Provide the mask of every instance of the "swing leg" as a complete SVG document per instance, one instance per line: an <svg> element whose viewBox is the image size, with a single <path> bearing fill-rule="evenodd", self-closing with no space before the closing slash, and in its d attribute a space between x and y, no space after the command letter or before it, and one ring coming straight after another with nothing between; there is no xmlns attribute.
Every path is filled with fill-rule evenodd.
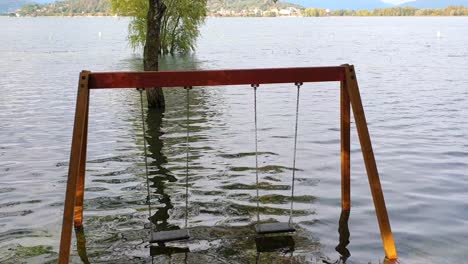
<svg viewBox="0 0 468 264"><path fill-rule="evenodd" d="M74 210L77 188L81 160L83 156L82 153L82 147L85 143L84 139L87 110L89 99L88 78L89 72L82 72L80 76L77 99L75 118L69 166L66 194L64 208L62 230L61 234L59 258L58 263L64 264L69 262L72 229L74 214Z"/></svg>
<svg viewBox="0 0 468 264"><path fill-rule="evenodd" d="M341 108L340 106L341 118L341 177L342 211L350 211L351 206L350 189L350 103L348 93L346 89L347 84L345 80L341 82L340 94Z"/></svg>
<svg viewBox="0 0 468 264"><path fill-rule="evenodd" d="M348 223L351 205L350 190L350 103L348 93L346 90L347 82L342 80L340 90L340 109L341 117L340 121L341 131L341 186L342 208L340 217L338 230L339 234L339 243L335 248L342 256L346 258L350 256L349 250L346 248L349 244L349 239L350 235L349 230Z"/></svg>
<svg viewBox="0 0 468 264"><path fill-rule="evenodd" d="M346 87L353 111L364 160L372 195L377 217L386 256L388 259L393 260L397 259L397 253L387 212L381 185L370 138L366 120L360 95L354 67L347 65L346 68Z"/></svg>
<svg viewBox="0 0 468 264"><path fill-rule="evenodd" d="M77 186L77 190L75 198L74 215L74 227L77 228L82 227L83 219L83 210L84 196L85 176L86 166L87 146L88 130L89 108L89 97L88 102L86 106L85 121L83 139L81 147L81 154L79 168Z"/></svg>

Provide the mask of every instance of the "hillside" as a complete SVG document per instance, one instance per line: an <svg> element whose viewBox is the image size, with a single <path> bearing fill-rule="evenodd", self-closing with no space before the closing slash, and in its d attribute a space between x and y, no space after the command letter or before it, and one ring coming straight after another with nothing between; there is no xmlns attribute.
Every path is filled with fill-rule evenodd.
<svg viewBox="0 0 468 264"><path fill-rule="evenodd" d="M320 8L326 8L334 10L341 9L349 9L353 10L364 9L369 9L382 8L391 7L395 5L385 3L379 0L346 0L348 1L340 0L325 0L327 1L321 0L290 0L291 3L296 3L303 6L307 7Z"/></svg>
<svg viewBox="0 0 468 264"><path fill-rule="evenodd" d="M438 0L415 0L417 1L413 1L402 4L404 6L409 6L417 8L444 8L448 6L463 6L468 7L468 0L442 0L444 1Z"/></svg>
<svg viewBox="0 0 468 264"><path fill-rule="evenodd" d="M13 12L20 8L29 2L31 2L32 1L24 0L0 0L0 14L2 13L6 13Z"/></svg>
<svg viewBox="0 0 468 264"><path fill-rule="evenodd" d="M435 5L440 8L444 8L448 5L463 5L468 6L468 0L418 0L405 3L400 6L412 6L414 9L396 7L377 0L343 1L344 0L287 0L297 4L281 2L273 3L273 0L208 0L208 15L213 16L329 16L428 16L467 15L468 9L458 8L449 8L433 10L423 9L418 10L414 8L428 8ZM111 15L111 6L108 0L66 0L42 5L36 4L28 4L24 6L17 13L22 16L46 16L91 15ZM0 0L0 6L4 11L0 13L13 12L20 5L33 0ZM315 7L305 9L296 3L307 3L308 7ZM350 11L358 9L372 9L375 8L380 8L375 10ZM38 1L52 1L50 0L35 0ZM325 10L330 8L332 12Z"/></svg>
<svg viewBox="0 0 468 264"><path fill-rule="evenodd" d="M271 0L208 0L208 8L211 12L216 11L223 9L239 12L243 10L254 9L256 8L264 11L269 10L273 8L282 9L291 7L301 9L299 8L304 8L300 5L288 3L281 1L275 3Z"/></svg>
<svg viewBox="0 0 468 264"><path fill-rule="evenodd" d="M404 1L390 0L288 0L288 2L301 5L308 8L326 8L334 10L343 9L350 9L355 10L362 9L366 9L368 10L378 8L386 8L398 6L409 6L417 8L428 8L432 9L439 8L445 8L449 6L463 6L468 7L468 0L408 0ZM405 2L397 6L398 2Z"/></svg>
<svg viewBox="0 0 468 264"><path fill-rule="evenodd" d="M210 15L231 16L272 16L281 15L280 10L284 9L282 15L299 15L302 7L298 5L280 2L275 3L271 0L208 0L208 11ZM69 15L111 15L111 6L108 0L66 0L43 5L33 4L24 5L18 13L22 16L46 16ZM6 0L10 1L14 0Z"/></svg>
<svg viewBox="0 0 468 264"><path fill-rule="evenodd" d="M111 6L109 0L67 0L65 1L60 1L48 4L41 5L37 4L28 4L22 7L17 13L23 16L46 16L69 15L111 15Z"/></svg>

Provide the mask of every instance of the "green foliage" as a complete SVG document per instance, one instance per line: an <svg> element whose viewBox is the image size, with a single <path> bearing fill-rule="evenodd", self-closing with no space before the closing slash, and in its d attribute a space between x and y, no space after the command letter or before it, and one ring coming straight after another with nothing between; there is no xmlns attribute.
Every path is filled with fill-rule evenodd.
<svg viewBox="0 0 468 264"><path fill-rule="evenodd" d="M308 8L304 10L303 15L309 17L330 15L331 16L468 16L468 8L461 6L450 6L444 9L418 9L411 7L380 8L372 10L334 10L327 14L326 10L322 9Z"/></svg>
<svg viewBox="0 0 468 264"><path fill-rule="evenodd" d="M162 20L161 35L161 46L160 54L186 53L194 50L195 41L199 34L199 26L204 22L207 11L207 0L163 0L167 8ZM149 6L148 0L110 0L112 5L112 10L115 14L133 17L133 19L129 25L129 34L128 38L130 44L133 49L143 48L146 40L147 14Z"/></svg>
<svg viewBox="0 0 468 264"><path fill-rule="evenodd" d="M35 4L28 4L24 6L17 12L21 15L35 15L37 14L37 10L39 10L40 6L41 5Z"/></svg>
<svg viewBox="0 0 468 264"><path fill-rule="evenodd" d="M264 17L275 17L278 15L274 12L268 11L265 11L263 14Z"/></svg>
<svg viewBox="0 0 468 264"><path fill-rule="evenodd" d="M313 8L308 8L303 11L303 16L309 17L313 17L326 16L327 14L326 10L325 9Z"/></svg>

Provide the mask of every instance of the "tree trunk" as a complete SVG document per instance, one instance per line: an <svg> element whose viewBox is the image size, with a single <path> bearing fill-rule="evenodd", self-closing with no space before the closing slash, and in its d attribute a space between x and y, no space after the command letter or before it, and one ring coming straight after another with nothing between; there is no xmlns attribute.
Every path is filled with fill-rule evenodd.
<svg viewBox="0 0 468 264"><path fill-rule="evenodd" d="M159 63L158 63L161 40L160 38L161 34L162 19L164 14L166 10L166 6L162 2L162 0L149 0L149 8L147 18L147 28L146 41L144 49L144 71L159 71ZM163 91L161 87L155 87L146 90L147 94L148 104L148 108L152 108L165 109L165 103Z"/></svg>

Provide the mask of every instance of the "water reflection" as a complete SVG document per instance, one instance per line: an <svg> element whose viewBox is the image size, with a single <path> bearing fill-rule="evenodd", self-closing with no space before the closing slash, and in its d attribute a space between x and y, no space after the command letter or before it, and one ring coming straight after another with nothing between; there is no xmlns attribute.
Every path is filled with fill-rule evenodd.
<svg viewBox="0 0 468 264"><path fill-rule="evenodd" d="M172 175L170 171L163 166L167 163L167 159L162 150L164 145L160 137L163 135L162 128L162 124L164 113L157 109L148 109L146 117L147 131L148 154L152 161L149 163L150 169L149 176L152 184L151 189L156 195L159 205L157 210L151 217L150 219L158 231L179 229L178 227L168 223L169 216L169 210L173 209L174 207L171 201L170 195L166 193L166 182L176 182L177 178ZM150 200L154 194L151 194Z"/></svg>
<svg viewBox="0 0 468 264"><path fill-rule="evenodd" d="M81 260L84 264L90 264L90 260L89 262L86 246L86 238L83 226L79 226L81 227L75 228L76 239L77 241L77 251L79 256Z"/></svg>
<svg viewBox="0 0 468 264"><path fill-rule="evenodd" d="M186 247L180 247L162 246L151 246L150 249L150 255L153 256L163 255L170 256L175 254L188 253L190 252L190 249Z"/></svg>
<svg viewBox="0 0 468 264"><path fill-rule="evenodd" d="M341 255L341 259L343 260L343 264L351 255L347 247L348 246L350 242L349 237L350 239L350 234L348 226L348 224L350 212L349 210L342 210L339 221L339 226L338 230L339 234L339 243L335 248L337 252Z"/></svg>
<svg viewBox="0 0 468 264"><path fill-rule="evenodd" d="M155 213L150 217L150 221L154 224L156 231L163 231L181 229L178 225L168 223L170 216L170 212L174 207L171 201L171 197L166 191L166 183L175 183L179 180L175 176L172 171L166 168L168 160L163 151L164 146L164 142L161 137L164 136L163 127L164 110L156 109L148 109L146 117L147 129L147 139L149 157L152 161L150 164L150 180L153 184L150 186L152 191L156 194L159 205ZM163 56L160 61L161 69L181 70L182 69L196 69L196 65L194 57L187 55L182 56ZM184 257L181 263L187 263L188 253L191 250L187 247L182 247L168 246L163 243L159 243L158 246L150 246L150 255L154 263L154 257L165 255L168 259L169 263L173 263L172 255L184 253ZM166 95L174 90L166 90ZM185 68L180 68L179 65L185 65ZM180 137L176 141L182 141ZM151 199L153 194L148 198ZM184 113L179 111L181 115ZM187 214L184 215L187 219ZM189 129L187 126L185 129Z"/></svg>
<svg viewBox="0 0 468 264"><path fill-rule="evenodd" d="M257 251L257 255L256 262L257 264L263 263L262 257L262 253L271 252L277 252L281 254L286 255L290 254L291 261L292 261L294 249L295 249L295 244L294 240L292 236L284 236L280 235L278 236L274 236L270 237L266 236L261 236L256 238L255 241Z"/></svg>
<svg viewBox="0 0 468 264"><path fill-rule="evenodd" d="M172 263L172 256L178 254L183 254L184 256L182 260L182 263L187 263L188 258L188 254L190 251L190 249L186 247L173 247L161 245L159 246L151 246L150 249L150 253L151 257L162 256L166 256L168 260L169 263ZM153 264L154 263L154 259L152 259Z"/></svg>
<svg viewBox="0 0 468 264"><path fill-rule="evenodd" d="M261 253L262 252L274 252L280 250L285 250L285 252L290 252L294 251L295 245L295 243L293 237L289 235L285 236L281 235L277 236L270 236L272 237L264 236L260 236L255 239L256 246L257 252Z"/></svg>
<svg viewBox="0 0 468 264"><path fill-rule="evenodd" d="M163 150L165 144L161 138L165 134L162 130L165 110L155 109L147 109L145 123L147 124L146 139L148 146L148 159L152 161L149 164L149 178L152 185L150 186L152 192L148 198L152 201L155 196L158 206L156 212L150 217L150 221L154 224L156 231L175 230L181 227L169 223L170 214L169 213L174 207L171 201L171 197L166 191L166 184L169 182L174 183L179 181L170 170L164 166L169 162ZM188 55L162 56L160 59L160 66L161 70L193 70L197 69L197 63L196 59L193 55L187 54ZM141 59L136 57L127 61L130 69L137 71L143 70ZM173 90L166 89L164 94L171 94Z"/></svg>

